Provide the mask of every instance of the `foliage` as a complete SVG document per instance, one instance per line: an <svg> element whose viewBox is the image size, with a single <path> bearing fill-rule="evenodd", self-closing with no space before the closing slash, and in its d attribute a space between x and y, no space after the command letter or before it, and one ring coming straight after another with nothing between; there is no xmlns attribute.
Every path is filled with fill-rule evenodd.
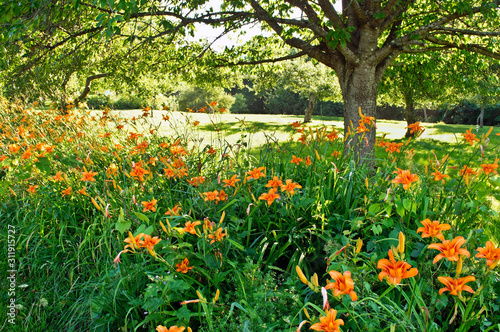
<svg viewBox="0 0 500 332"><path fill-rule="evenodd" d="M230 110L230 109L234 102L235 98L227 93L222 88L218 87L213 87L208 89L204 89L199 87L192 86L180 92L178 99L179 110L184 111L189 108L196 110L200 109L203 107L207 106L207 102L217 101L220 107Z"/></svg>
<svg viewBox="0 0 500 332"><path fill-rule="evenodd" d="M2 250L7 250L6 225L16 225L16 282L29 290L17 296L16 323L22 330L56 326L66 330L153 330L158 326L181 326L204 331L259 329L293 331L305 320L311 325L325 319L321 288L327 286L328 303L344 321L343 330L385 329L389 327L422 331L490 331L498 325L498 270L476 255L489 239L498 243L498 207L500 185L498 174L498 132L486 131L479 137L468 129L451 148L439 149L437 144L417 153L415 140L392 142L379 139L376 164L357 164L352 154L343 154L344 139L334 127L308 127L297 122L289 126L290 142L277 142L269 132L266 144L249 151L249 124L239 121L241 140L231 144L224 138L223 113L207 114L211 134L202 137L199 124L183 112L184 123L175 123L173 112L165 111L153 122L146 109L142 117L116 118L108 110L93 112L72 108L63 116L56 109L43 112L2 101L1 204ZM459 263L445 258L433 265L437 252L430 244L441 242L424 236L419 229L426 218L451 225L443 234L448 241L462 235L470 256ZM395 258L418 269L418 274L403 279L399 285L387 285L386 279L379 280L380 267L391 251ZM438 294L442 286L436 276L475 276L468 284L475 293ZM335 293L334 271L351 277L356 298ZM372 130L373 120L361 114L363 121L357 129ZM174 135L163 135L162 127L171 127ZM2 277L2 287L7 289L6 278ZM349 135L345 144L354 144ZM5 292L1 301L10 301Z"/></svg>

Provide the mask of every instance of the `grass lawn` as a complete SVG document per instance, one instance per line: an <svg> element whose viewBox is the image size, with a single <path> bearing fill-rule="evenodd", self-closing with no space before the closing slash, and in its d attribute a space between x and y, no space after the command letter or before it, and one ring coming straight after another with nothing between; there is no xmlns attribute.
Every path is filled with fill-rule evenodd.
<svg viewBox="0 0 500 332"><path fill-rule="evenodd" d="M256 149L269 142L275 140L282 142L289 141L292 134L295 141L299 136L290 125L290 123L303 120L303 116L258 114L220 114L212 115L204 113L196 113L153 111L152 123L159 125L160 132L166 136L174 134L181 128L189 132L193 128L182 125L188 122L193 123L199 120L197 135L198 139L206 144L211 144L215 146L222 143L234 144L242 139L242 135L249 135L242 141L247 141L250 148ZM464 145L459 150L456 144L463 141L462 134L472 127L472 131L478 137L487 132L489 127L479 128L475 126L437 123L421 123L425 130L415 143L415 158L422 163L426 160L433 150L439 159L450 153L451 160L465 162L462 158ZM401 142L406 142L405 135L407 125L405 121L385 120L377 120L377 137L385 136L385 140ZM338 117L313 116L313 121L307 125L313 128L328 127L335 127L339 132L343 132L343 119ZM495 127L489 137L490 141L488 145L498 147L500 143L500 127ZM126 111L112 111L122 117L129 118L141 116L143 110L130 110ZM485 158L494 158L499 155L499 148L492 150L486 147L484 150ZM170 118L170 123L160 121L167 113Z"/></svg>

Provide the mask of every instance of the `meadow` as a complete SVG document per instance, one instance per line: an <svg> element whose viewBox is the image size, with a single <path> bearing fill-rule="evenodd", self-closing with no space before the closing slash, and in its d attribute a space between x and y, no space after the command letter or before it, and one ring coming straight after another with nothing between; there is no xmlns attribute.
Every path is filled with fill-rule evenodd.
<svg viewBox="0 0 500 332"><path fill-rule="evenodd" d="M394 121L374 121L366 116L354 130L377 128L378 139L373 163L357 163L351 151L344 151L343 123L340 118L313 118L313 124L301 124L301 117L273 115L230 115L211 103L214 113L139 110L123 112L109 110L93 111L71 107L66 110L38 110L36 105L22 106L1 99L0 104L0 247L4 258L1 262L2 309L0 330L11 331L307 331L498 331L500 327L499 236L500 179L497 174L500 145L500 129L424 123L414 124L415 138L404 139L405 123Z"/></svg>

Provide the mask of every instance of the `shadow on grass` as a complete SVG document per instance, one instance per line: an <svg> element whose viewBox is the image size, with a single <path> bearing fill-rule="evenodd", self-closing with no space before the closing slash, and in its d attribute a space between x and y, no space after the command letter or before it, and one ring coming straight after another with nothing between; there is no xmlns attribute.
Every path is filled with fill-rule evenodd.
<svg viewBox="0 0 500 332"><path fill-rule="evenodd" d="M210 124L202 125L199 128L204 131L222 131L228 134L233 134L240 133L243 131L251 133L262 132L272 132L276 131L287 132L291 132L293 131L292 127L287 124L282 124L270 122L260 122L244 121L244 123L240 122L226 122L214 124Z"/></svg>

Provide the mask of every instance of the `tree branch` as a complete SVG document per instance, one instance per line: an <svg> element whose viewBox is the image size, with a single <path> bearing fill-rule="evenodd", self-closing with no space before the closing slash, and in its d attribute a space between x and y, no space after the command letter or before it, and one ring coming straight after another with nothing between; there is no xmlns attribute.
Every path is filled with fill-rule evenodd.
<svg viewBox="0 0 500 332"><path fill-rule="evenodd" d="M332 4L329 0L318 0L318 3L324 12L326 17L333 23L333 27L336 29L343 29L347 27L345 25L338 14Z"/></svg>
<svg viewBox="0 0 500 332"><path fill-rule="evenodd" d="M98 74L87 77L84 89L80 95L74 100L74 104L77 105L87 96L90 91L90 87L91 83L93 80L105 77L109 75L109 73L101 73L103 74Z"/></svg>
<svg viewBox="0 0 500 332"><path fill-rule="evenodd" d="M457 12L440 18L424 26L409 33L404 36L394 40L391 44L397 47L403 47L409 45L410 42L416 38L419 39L424 39L428 36L430 32L438 30L446 24L458 19L472 14L476 14L480 12L486 5L484 6L474 7L468 12L459 13ZM496 7L500 7L500 0L496 0L489 3L490 6Z"/></svg>
<svg viewBox="0 0 500 332"><path fill-rule="evenodd" d="M239 66L246 65L254 65L268 63L272 63L284 61L294 59L308 54L307 53L306 51L302 51L297 53L273 59L266 59L250 61L245 61L231 62L227 60L223 59L216 59L216 61L219 61L226 62L225 64L215 65L216 68L225 67Z"/></svg>

